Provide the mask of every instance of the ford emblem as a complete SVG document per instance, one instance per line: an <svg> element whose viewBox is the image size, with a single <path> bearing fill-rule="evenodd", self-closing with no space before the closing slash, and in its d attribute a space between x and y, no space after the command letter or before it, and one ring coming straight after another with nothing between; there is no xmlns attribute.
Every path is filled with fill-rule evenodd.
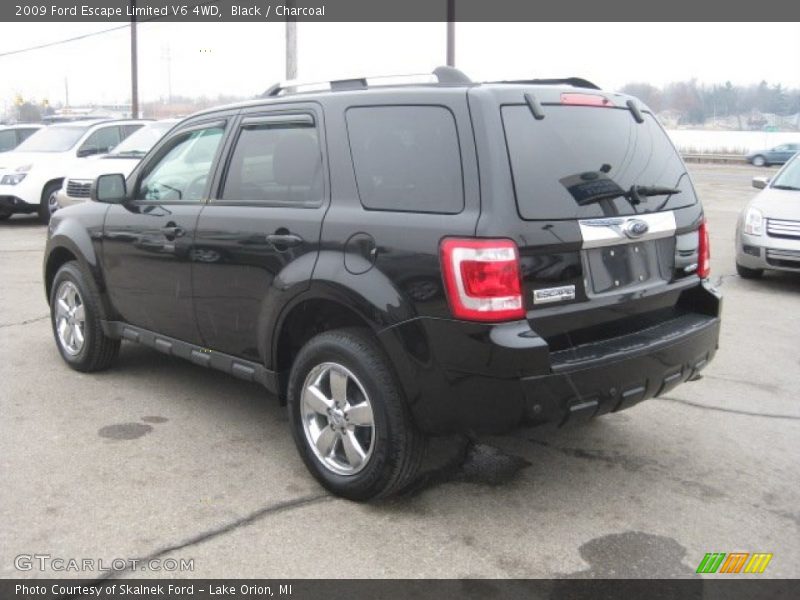
<svg viewBox="0 0 800 600"><path fill-rule="evenodd" d="M626 222L623 229L626 236L630 238L638 238L647 233L649 229L649 225L646 221L639 219L631 219Z"/></svg>

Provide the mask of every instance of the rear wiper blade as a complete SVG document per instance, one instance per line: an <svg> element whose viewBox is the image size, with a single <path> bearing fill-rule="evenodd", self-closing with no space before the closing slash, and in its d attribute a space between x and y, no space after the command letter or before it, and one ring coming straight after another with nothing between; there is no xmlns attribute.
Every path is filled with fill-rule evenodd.
<svg viewBox="0 0 800 600"><path fill-rule="evenodd" d="M647 186L633 185L627 193L630 197L631 201L637 204L641 203L641 198L644 197L658 196L680 194L681 190L676 188L661 186Z"/></svg>
<svg viewBox="0 0 800 600"><path fill-rule="evenodd" d="M648 186L632 185L628 191L614 191L594 196L583 203L593 203L619 197L624 197L631 205L636 205L642 202L641 198L646 197L677 194L682 193L680 189L662 186Z"/></svg>

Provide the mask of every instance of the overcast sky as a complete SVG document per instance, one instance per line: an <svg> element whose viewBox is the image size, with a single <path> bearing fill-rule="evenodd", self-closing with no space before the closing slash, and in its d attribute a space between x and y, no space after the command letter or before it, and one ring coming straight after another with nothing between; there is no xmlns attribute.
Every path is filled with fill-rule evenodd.
<svg viewBox="0 0 800 600"><path fill-rule="evenodd" d="M459 23L456 27L456 64L475 80L542 77L580 76L594 81L604 88L614 89L634 80L659 84L692 78L705 82L757 83L762 80L800 88L800 23L727 24L641 23ZM284 26L280 23L146 23L139 26L140 99L147 101L167 97L170 78L173 95L214 96L220 93L253 96L284 76ZM3 53L122 25L86 23L1 23L0 28L0 110L19 93L25 98L64 102L65 79L69 80L70 104L124 102L130 99L129 36L128 28L57 46L8 56ZM445 62L445 23L402 24L398 23L328 24L298 23L300 78L310 80L389 73L421 73Z"/></svg>

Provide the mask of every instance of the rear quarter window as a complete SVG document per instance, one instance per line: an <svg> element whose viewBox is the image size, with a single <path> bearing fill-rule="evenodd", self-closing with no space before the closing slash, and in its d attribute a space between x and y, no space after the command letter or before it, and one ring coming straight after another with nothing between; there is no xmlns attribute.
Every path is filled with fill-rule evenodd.
<svg viewBox="0 0 800 600"><path fill-rule="evenodd" d="M346 111L347 127L358 191L362 205L371 210L450 214L460 213L464 207L463 178L459 144L454 116L448 109L440 106L380 106L376 107L353 107Z"/></svg>

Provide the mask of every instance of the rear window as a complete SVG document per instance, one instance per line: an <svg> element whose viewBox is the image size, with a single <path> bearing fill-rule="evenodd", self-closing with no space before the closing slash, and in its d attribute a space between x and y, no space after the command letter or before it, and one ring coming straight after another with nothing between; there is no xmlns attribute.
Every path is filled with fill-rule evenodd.
<svg viewBox="0 0 800 600"><path fill-rule="evenodd" d="M644 123L637 123L628 109L549 105L543 107L545 118L537 121L526 105L508 105L501 108L519 214L524 219L571 219L627 215L673 209L695 204L696 198L684 166L666 134L650 113L643 113ZM630 191L633 185L677 189L680 193L646 196L638 195L639 204L633 204L622 195L612 199L607 196Z"/></svg>
<svg viewBox="0 0 800 600"><path fill-rule="evenodd" d="M459 146L454 117L450 111L441 106L383 106L379 107L357 107L349 109L346 114L348 132L360 199L365 208L376 210L452 214L462 212L464 205L463 179Z"/></svg>

